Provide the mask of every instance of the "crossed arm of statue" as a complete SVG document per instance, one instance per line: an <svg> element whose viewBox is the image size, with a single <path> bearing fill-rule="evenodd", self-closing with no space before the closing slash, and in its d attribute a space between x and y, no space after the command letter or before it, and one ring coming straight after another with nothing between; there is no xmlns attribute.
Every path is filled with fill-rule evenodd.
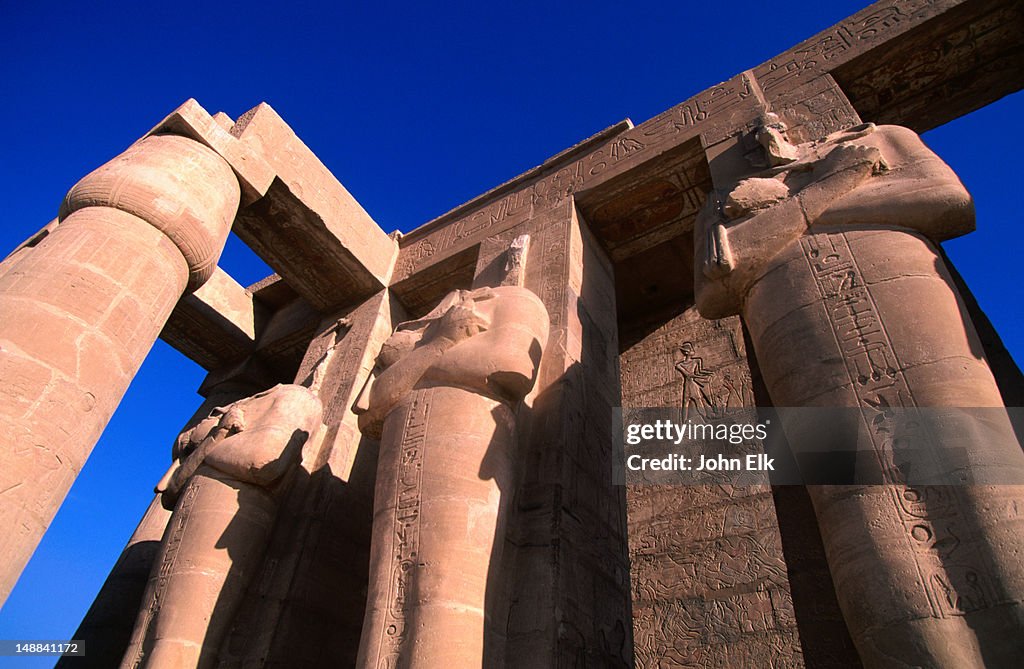
<svg viewBox="0 0 1024 669"><path fill-rule="evenodd" d="M301 455L302 445L315 430L320 413L319 401L303 387L279 385L265 392L216 410L213 414L181 437L175 445L175 462L157 486L156 491L162 493L164 507L172 508L185 484L201 465L206 465L238 480L265 486L274 484Z"/></svg>
<svg viewBox="0 0 1024 669"><path fill-rule="evenodd" d="M501 287L455 292L435 310L422 319L403 324L385 344L378 360L380 372L364 392L358 407L360 428L366 434L379 436L386 416L412 390L430 385L447 385L466 388L508 401L519 401L535 383L542 345L547 339L547 314L541 301L523 288Z"/></svg>
<svg viewBox="0 0 1024 669"><path fill-rule="evenodd" d="M780 155L774 167L738 183L723 199L713 193L696 223L705 240L705 250L697 268L698 305L708 317L720 317L738 312L742 297L760 274L765 263L810 229L840 226L896 226L920 232L938 241L973 230L973 207L971 198L952 170L927 148L915 132L901 127L866 124L831 135L821 141L789 146L781 136L775 136L772 145Z"/></svg>

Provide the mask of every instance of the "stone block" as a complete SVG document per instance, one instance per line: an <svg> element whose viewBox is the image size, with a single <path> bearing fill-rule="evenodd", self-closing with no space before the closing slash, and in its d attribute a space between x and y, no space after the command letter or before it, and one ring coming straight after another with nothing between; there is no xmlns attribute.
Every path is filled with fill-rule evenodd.
<svg viewBox="0 0 1024 669"><path fill-rule="evenodd" d="M243 144L270 164L276 178L264 197L241 210L234 231L296 290L317 308L324 312L359 301L382 289L389 283L397 250L397 243L385 234L358 203L270 106L263 103L240 118L232 132Z"/></svg>

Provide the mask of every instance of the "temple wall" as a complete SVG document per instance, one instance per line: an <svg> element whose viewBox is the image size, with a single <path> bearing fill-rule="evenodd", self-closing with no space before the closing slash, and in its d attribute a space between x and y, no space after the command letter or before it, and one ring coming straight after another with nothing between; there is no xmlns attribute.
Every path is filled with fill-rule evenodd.
<svg viewBox="0 0 1024 669"><path fill-rule="evenodd" d="M666 666L732 667L745 666L805 667L772 493L769 488L726 485L631 485L627 489L636 664L639 669ZM740 321L735 317L714 321L704 320L691 308L646 333L621 354L623 407L683 407L706 415L718 409L754 406L753 386ZM674 352L689 341L709 376L705 382L686 379L674 364Z"/></svg>

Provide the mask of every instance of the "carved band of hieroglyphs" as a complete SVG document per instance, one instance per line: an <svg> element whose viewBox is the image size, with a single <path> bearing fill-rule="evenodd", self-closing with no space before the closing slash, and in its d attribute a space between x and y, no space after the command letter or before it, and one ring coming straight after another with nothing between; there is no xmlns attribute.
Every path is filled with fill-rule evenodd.
<svg viewBox="0 0 1024 669"><path fill-rule="evenodd" d="M564 167L525 186L521 189L485 206L414 243L402 251L400 264L396 269L396 276L404 277L422 267L432 257L450 250L463 247L490 234L505 221L525 220L537 209L545 209L556 206L581 188L589 179L602 173L612 164L645 149L647 144L636 138L623 136L612 140L605 146Z"/></svg>
<svg viewBox="0 0 1024 669"><path fill-rule="evenodd" d="M648 142L683 132L693 135L693 129L714 117L720 115L741 104L745 99L754 94L748 79L740 75L678 105L640 125L629 134L637 133Z"/></svg>
<svg viewBox="0 0 1024 669"><path fill-rule="evenodd" d="M957 615L986 606L992 579L965 550L955 550L969 534L964 522L962 494L957 488L935 486L911 487L904 485L893 460L892 441L896 428L890 408L914 408L916 404L889 338L844 234L810 234L800 239L803 253L823 301L836 342L842 353L871 443L891 485L887 488L906 531L907 542L914 554L920 587L927 594L934 617ZM926 444L931 440L925 430L915 434L904 429L901 438Z"/></svg>
<svg viewBox="0 0 1024 669"><path fill-rule="evenodd" d="M168 578L175 565L182 540L188 528L190 518L199 490L200 481L194 476L183 491L177 504L175 518L166 531L166 541L158 571L150 585L155 589L155 594L151 599L151 605L143 610L144 624L139 624L135 627L140 630L148 630L154 617L165 599ZM145 639L137 639L133 646L135 656L131 659L132 667L140 667L144 657Z"/></svg>
<svg viewBox="0 0 1024 669"><path fill-rule="evenodd" d="M936 0L898 0L884 7L869 9L852 17L838 26L805 42L775 59L754 69L757 79L766 94L780 87L790 87L806 72L816 74L829 71L862 51L861 44L869 43L890 32L919 22L936 11Z"/></svg>
<svg viewBox="0 0 1024 669"><path fill-rule="evenodd" d="M539 244L543 250L542 283L539 294L548 310L551 336L563 336L562 329L566 324L565 320L567 307L569 276L569 268L568 264L570 225L568 221L559 221L544 227L539 236Z"/></svg>
<svg viewBox="0 0 1024 669"><path fill-rule="evenodd" d="M398 660L406 630L405 610L410 578L415 570L419 557L421 504L422 498L423 449L429 416L432 390L422 390L414 393L403 432L400 447L395 503L393 561L388 585L389 589L378 664L379 669L391 669Z"/></svg>

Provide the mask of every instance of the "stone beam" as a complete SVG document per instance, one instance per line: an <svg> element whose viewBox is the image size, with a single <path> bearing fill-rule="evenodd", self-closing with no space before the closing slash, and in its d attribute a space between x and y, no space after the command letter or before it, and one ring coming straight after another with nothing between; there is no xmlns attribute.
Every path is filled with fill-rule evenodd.
<svg viewBox="0 0 1024 669"><path fill-rule="evenodd" d="M255 351L258 329L268 318L268 310L253 299L253 295L218 267L208 282L196 291L183 297L175 307L160 336L166 342L209 371L239 361Z"/></svg>
<svg viewBox="0 0 1024 669"><path fill-rule="evenodd" d="M888 40L882 48L873 48L858 54L829 70L863 118L874 122L907 126L920 133L975 110L1021 88L1024 84L1024 45L1020 38L1024 28L1024 5L1014 0L989 0L962 3L928 21L909 26L897 40ZM898 7L881 6L876 12L851 25L857 38L881 23L906 22Z"/></svg>
<svg viewBox="0 0 1024 669"><path fill-rule="evenodd" d="M560 205L588 179L608 168L609 164L624 158L634 150L631 143L621 143L617 138L634 126L628 119L602 131L545 161L540 165L439 217L402 237L393 279L393 283L397 284L424 268L449 258L476 245L485 238L521 224L547 209Z"/></svg>
<svg viewBox="0 0 1024 669"><path fill-rule="evenodd" d="M386 287L390 280L397 247L323 164L269 105L261 104L241 117L232 129L232 134L272 167L275 177L265 196L242 208L232 229L289 284L313 306L323 313L362 301Z"/></svg>

